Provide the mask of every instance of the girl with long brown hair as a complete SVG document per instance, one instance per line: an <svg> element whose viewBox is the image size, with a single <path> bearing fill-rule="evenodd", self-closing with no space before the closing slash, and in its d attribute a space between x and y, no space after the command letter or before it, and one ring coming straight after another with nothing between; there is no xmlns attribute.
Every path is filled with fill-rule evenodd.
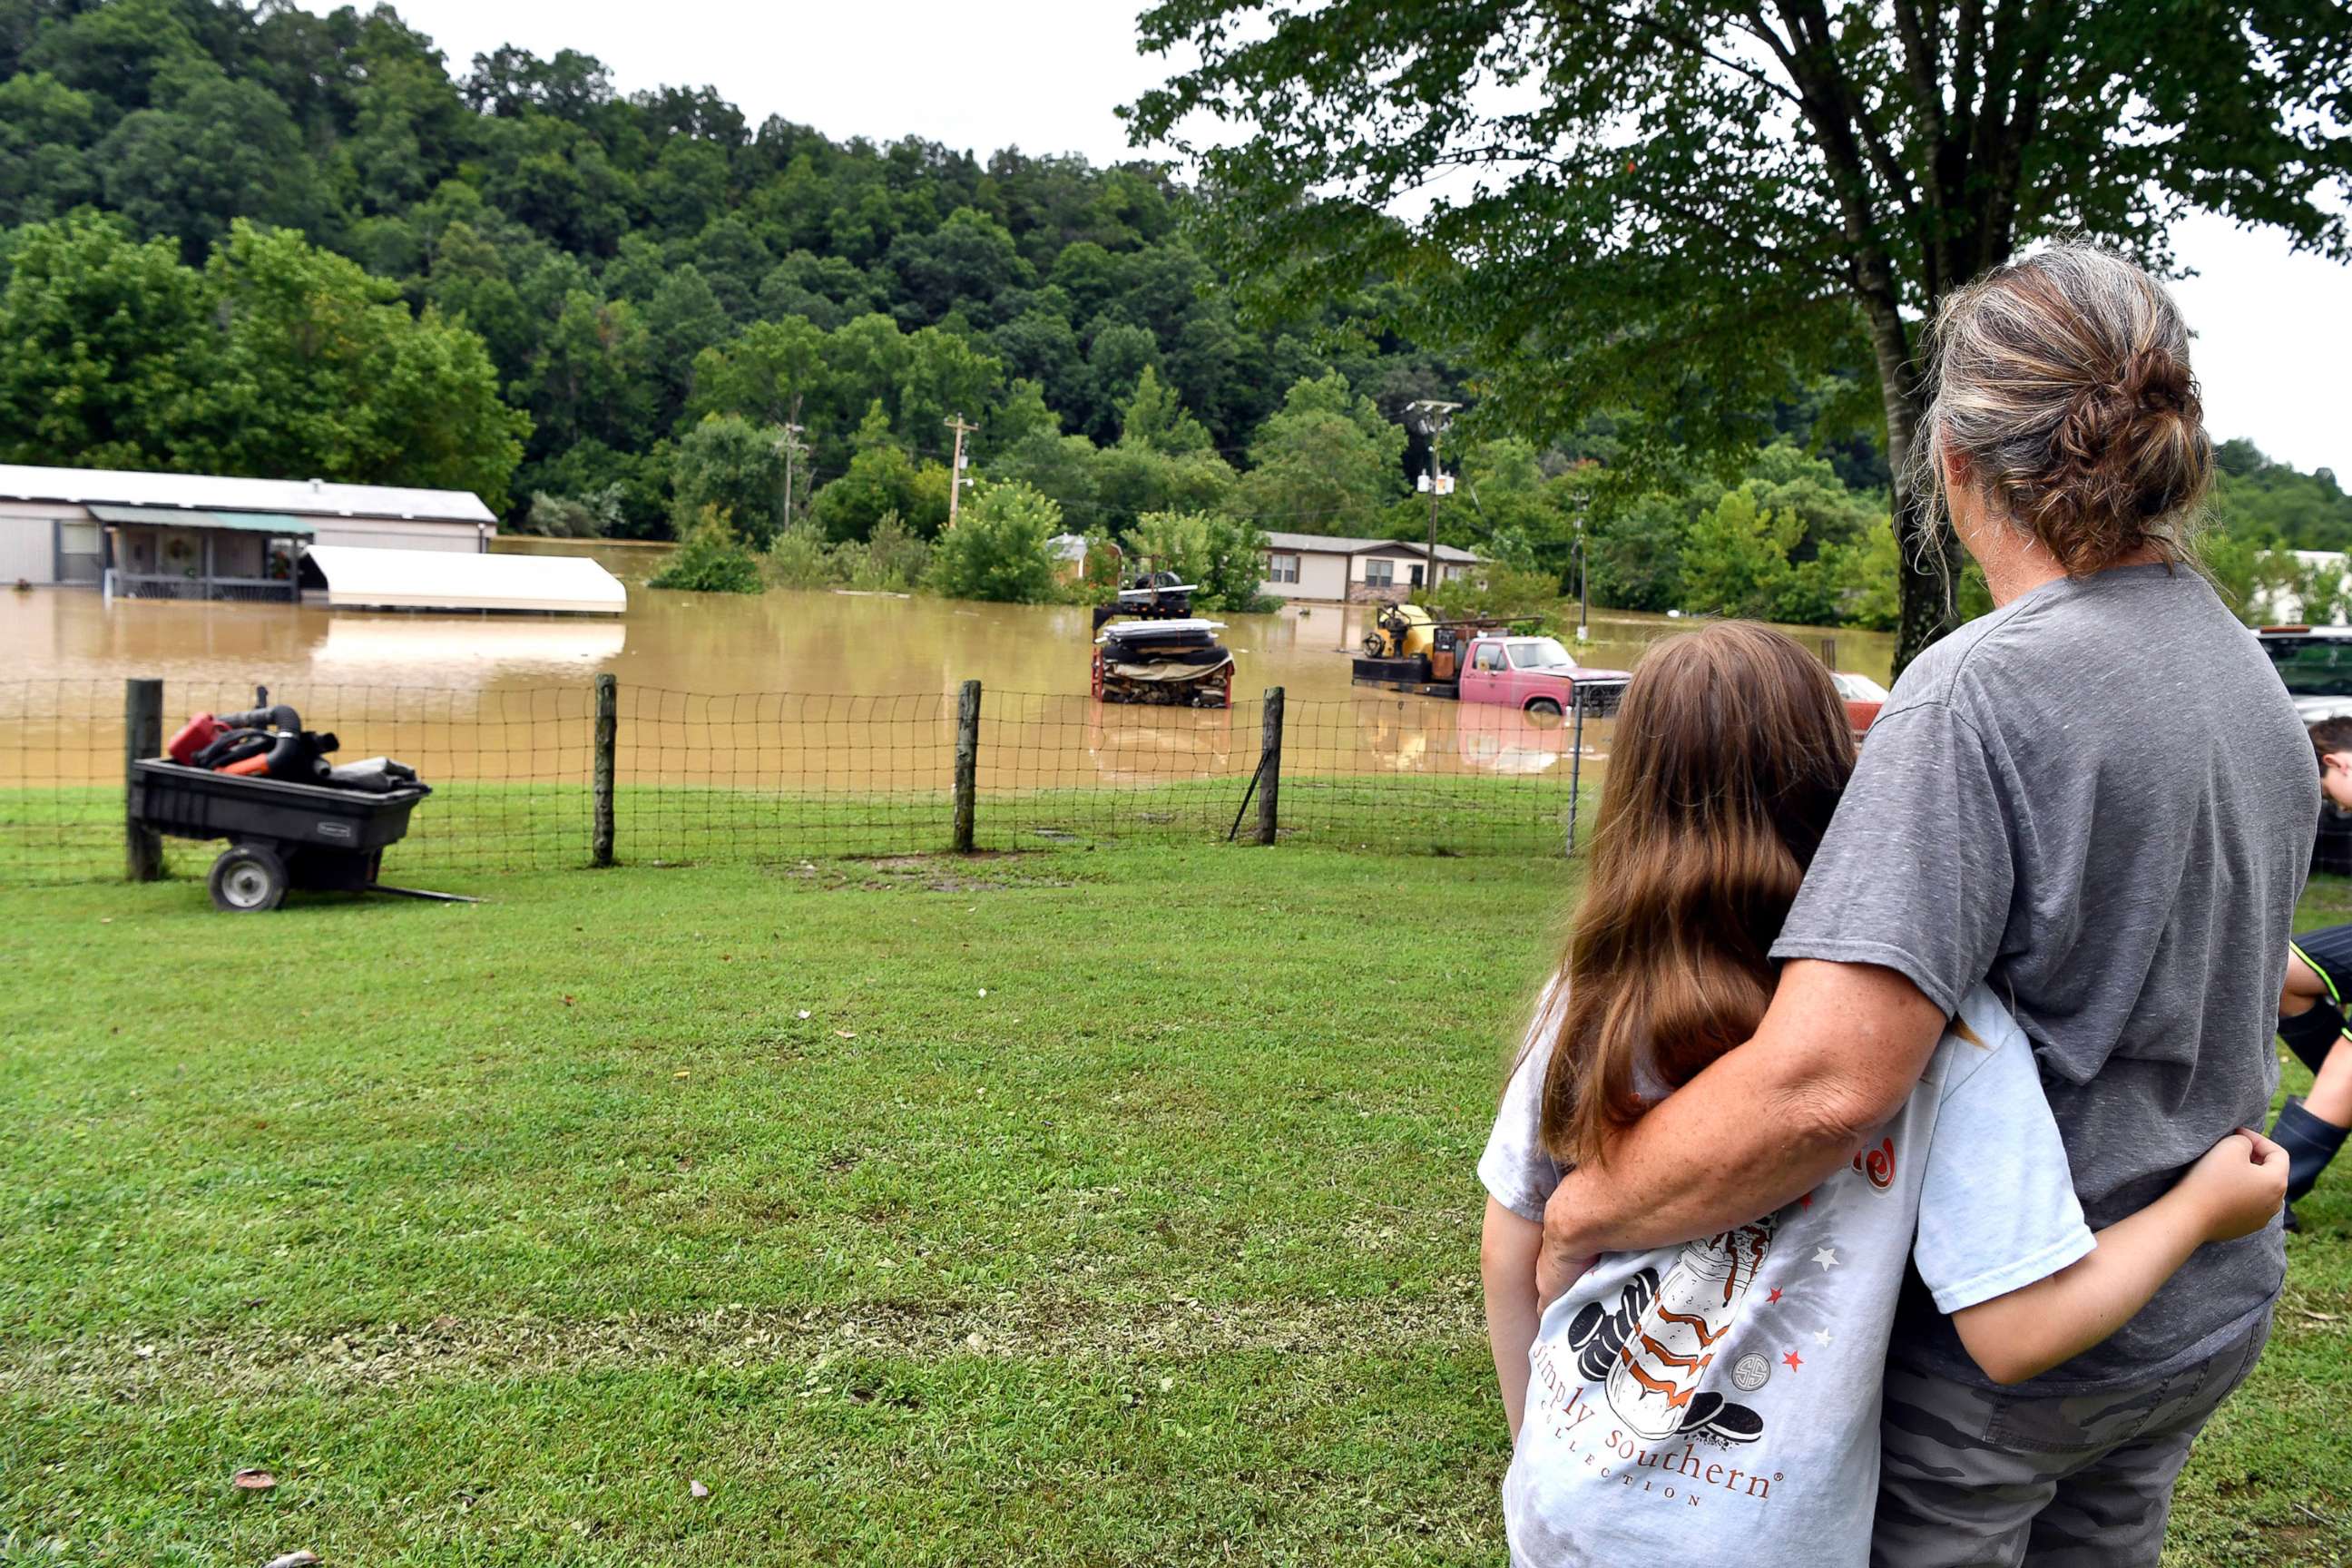
<svg viewBox="0 0 2352 1568"><path fill-rule="evenodd" d="M1545 1203L1566 1168L1608 1162L1612 1142L1655 1104L1755 1033L1778 980L1769 952L1854 767L1855 748L1829 673L1787 637L1755 625L1723 624L1657 644L1639 665L1618 719L1588 878L1562 965L1545 991L1478 1169L1489 1194L1483 1258L1493 1351L1517 1448L1503 1495L1513 1558L1522 1563L1665 1561L1822 1564L1862 1561L1871 1538L1883 1363L1906 1263L1916 1268L1990 1374L2003 1382L2029 1376L2100 1341L2143 1303L2198 1244L2257 1229L2277 1209L2283 1164L2252 1134L2226 1139L2170 1193L2095 1237L2084 1223L2026 1038L1989 992L1969 993L1910 1101L1855 1150L1851 1165L1787 1208L1681 1247L1600 1258L1556 1302L1538 1303L1534 1271Z"/></svg>

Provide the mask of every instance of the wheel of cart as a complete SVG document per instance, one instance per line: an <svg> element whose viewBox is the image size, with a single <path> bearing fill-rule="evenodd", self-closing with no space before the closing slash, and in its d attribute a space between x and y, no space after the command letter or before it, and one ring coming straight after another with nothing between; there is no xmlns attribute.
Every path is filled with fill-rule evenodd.
<svg viewBox="0 0 2352 1568"><path fill-rule="evenodd" d="M261 912L276 909L282 902L290 882L284 858L273 847L260 843L237 843L215 858L208 878L208 889L214 907L226 912Z"/></svg>

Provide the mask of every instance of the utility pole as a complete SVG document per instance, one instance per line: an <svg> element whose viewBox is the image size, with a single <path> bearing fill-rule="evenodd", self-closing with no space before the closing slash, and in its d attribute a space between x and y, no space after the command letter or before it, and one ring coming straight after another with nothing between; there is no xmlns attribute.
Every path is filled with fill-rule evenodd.
<svg viewBox="0 0 2352 1568"><path fill-rule="evenodd" d="M803 426L793 422L781 426L782 435L780 442L784 458L784 479L782 510L782 530L788 532L793 526L793 462L799 448L798 437L803 431Z"/></svg>
<svg viewBox="0 0 2352 1568"><path fill-rule="evenodd" d="M1590 496L1580 492L1576 498L1576 527L1575 552L1579 583L1580 613L1576 639L1580 645L1589 642L1589 579L1586 562L1586 515L1590 502Z"/></svg>
<svg viewBox="0 0 2352 1568"><path fill-rule="evenodd" d="M964 439L967 435L975 432L977 427L963 421L959 413L950 416L942 423L955 433L951 472L950 516L946 526L952 530L957 521L961 490L966 482L964 476Z"/></svg>
<svg viewBox="0 0 2352 1568"><path fill-rule="evenodd" d="M1435 552L1438 499L1446 488L1439 456L1439 440L1450 426L1451 416L1462 405L1436 400L1419 400L1407 406L1407 420L1412 428L1427 437L1430 463L1425 483L1430 500L1423 598L1426 598L1437 586L1439 565Z"/></svg>

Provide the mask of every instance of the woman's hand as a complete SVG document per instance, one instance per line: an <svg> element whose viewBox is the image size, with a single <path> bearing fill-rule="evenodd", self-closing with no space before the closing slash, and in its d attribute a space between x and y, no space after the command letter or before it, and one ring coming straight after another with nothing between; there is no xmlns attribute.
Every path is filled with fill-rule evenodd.
<svg viewBox="0 0 2352 1568"><path fill-rule="evenodd" d="M1537 1301L1538 1313L1546 1310L1598 1261L1598 1254L1580 1250L1571 1253L1564 1249L1547 1229L1536 1269Z"/></svg>
<svg viewBox="0 0 2352 1568"><path fill-rule="evenodd" d="M2198 1205L2205 1222L2204 1240L2210 1242L2228 1241L2260 1231L2280 1215L2284 1204L2289 1163L2285 1150L2258 1131L2242 1128L2229 1135L2190 1166L2179 1189Z"/></svg>

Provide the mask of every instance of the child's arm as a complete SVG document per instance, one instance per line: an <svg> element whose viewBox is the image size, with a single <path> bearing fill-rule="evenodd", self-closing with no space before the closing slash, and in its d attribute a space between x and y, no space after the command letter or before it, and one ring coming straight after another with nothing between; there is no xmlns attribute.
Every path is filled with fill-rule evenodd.
<svg viewBox="0 0 2352 1568"><path fill-rule="evenodd" d="M2025 1381L2104 1342L2142 1308L2200 1245L2251 1235L2277 1216L2284 1204L2288 1159L2283 1150L2257 1132L2243 1130L2229 1136L2195 1163L2175 1187L2148 1206L2096 1233L2096 1249L2054 1275L1951 1314L1963 1345L1987 1375L2003 1385Z"/></svg>
<svg viewBox="0 0 2352 1568"><path fill-rule="evenodd" d="M1512 1437L1515 1443L1522 1422L1530 1372L1529 1356L1539 1321L1536 1281L1536 1262L1542 1242L1542 1226L1517 1215L1489 1196L1482 1233L1481 1265L1491 1346Z"/></svg>

